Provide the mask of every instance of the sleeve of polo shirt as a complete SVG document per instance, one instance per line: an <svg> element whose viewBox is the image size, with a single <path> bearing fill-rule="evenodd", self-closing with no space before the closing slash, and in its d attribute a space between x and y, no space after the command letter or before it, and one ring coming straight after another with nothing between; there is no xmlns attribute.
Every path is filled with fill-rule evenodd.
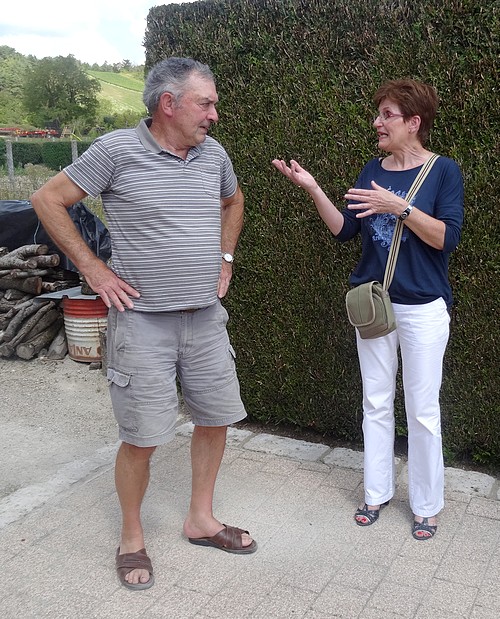
<svg viewBox="0 0 500 619"><path fill-rule="evenodd" d="M227 153L224 150L224 156L221 162L221 198L228 198L232 196L236 193L237 187L237 179L233 167L232 163Z"/></svg>
<svg viewBox="0 0 500 619"><path fill-rule="evenodd" d="M115 164L101 139L97 138L91 145L78 159L63 170L66 175L85 192L92 197L96 197L109 188L115 171Z"/></svg>

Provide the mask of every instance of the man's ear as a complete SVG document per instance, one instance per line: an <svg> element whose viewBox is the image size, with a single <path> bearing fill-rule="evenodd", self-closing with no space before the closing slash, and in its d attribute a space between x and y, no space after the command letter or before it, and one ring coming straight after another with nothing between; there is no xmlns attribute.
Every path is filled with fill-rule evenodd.
<svg viewBox="0 0 500 619"><path fill-rule="evenodd" d="M169 117L172 116L174 104L174 98L172 94L168 92L165 92L161 95L159 105L162 112Z"/></svg>

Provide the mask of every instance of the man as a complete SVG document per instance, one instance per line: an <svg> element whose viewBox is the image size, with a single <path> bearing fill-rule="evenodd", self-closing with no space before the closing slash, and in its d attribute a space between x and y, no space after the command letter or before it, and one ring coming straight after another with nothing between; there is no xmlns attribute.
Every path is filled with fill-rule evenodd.
<svg viewBox="0 0 500 619"><path fill-rule="evenodd" d="M116 558L117 573L123 585L132 589L146 589L154 584L153 570L146 550L139 510L149 482L149 461L156 447L173 439L177 413L176 375L195 426L191 444L192 488L191 501L183 529L189 542L245 555L256 551L257 545L245 530L221 524L212 513L214 487L225 446L227 426L247 416L240 395L233 353L226 330L227 313L219 301L226 294L232 275L232 261L243 220L243 197L229 158L222 146L207 134L211 124L218 121L216 106L218 98L212 72L207 66L191 59L171 58L155 64L147 78L143 98L151 117L141 122L136 129L117 130L97 139L79 159L59 173L32 196L32 203L44 227L110 309L108 320L108 375L111 397L122 443L116 457L115 480L123 517L121 539ZM101 195L112 240L112 269L108 267L89 250L67 214L67 208L87 195Z"/></svg>

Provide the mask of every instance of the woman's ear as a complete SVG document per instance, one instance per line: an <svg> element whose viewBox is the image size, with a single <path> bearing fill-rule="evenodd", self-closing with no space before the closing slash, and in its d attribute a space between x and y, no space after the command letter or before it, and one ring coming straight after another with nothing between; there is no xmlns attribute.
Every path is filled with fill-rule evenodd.
<svg viewBox="0 0 500 619"><path fill-rule="evenodd" d="M417 116L413 116L409 119L408 124L409 133L414 134L412 133L417 133L420 127L421 121L421 120L420 116L416 115Z"/></svg>

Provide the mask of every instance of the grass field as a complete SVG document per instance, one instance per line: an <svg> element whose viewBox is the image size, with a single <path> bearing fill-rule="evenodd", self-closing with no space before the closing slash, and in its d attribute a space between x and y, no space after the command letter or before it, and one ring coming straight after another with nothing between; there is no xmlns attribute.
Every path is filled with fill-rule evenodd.
<svg viewBox="0 0 500 619"><path fill-rule="evenodd" d="M121 112L128 110L141 113L145 113L145 108L142 99L142 93L144 86L144 81L137 78L137 76L125 73L116 73L96 71L87 71L88 75L98 80L101 86L101 91L98 96L101 100L111 101L114 110Z"/></svg>
<svg viewBox="0 0 500 619"><path fill-rule="evenodd" d="M144 80L138 78L137 75L125 72L118 73L88 70L87 73L101 82L108 83L112 85L142 93L144 85Z"/></svg>

